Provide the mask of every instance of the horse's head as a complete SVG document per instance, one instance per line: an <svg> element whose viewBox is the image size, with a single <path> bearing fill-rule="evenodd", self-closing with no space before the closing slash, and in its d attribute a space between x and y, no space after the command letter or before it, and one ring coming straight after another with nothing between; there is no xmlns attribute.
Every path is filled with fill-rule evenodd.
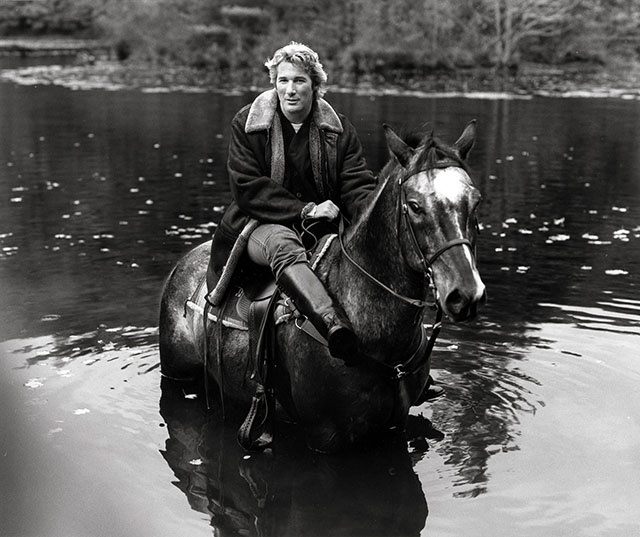
<svg viewBox="0 0 640 537"><path fill-rule="evenodd" d="M475 257L475 245L477 234L477 211L481 196L473 184L464 162L475 140L475 120L467 125L459 139L451 146L444 145L429 133L416 148L404 142L390 127L384 125L388 146L399 162L394 179L399 187L398 202L398 234L404 256L412 269L429 274L436 291L437 300L444 312L456 322L472 319L476 315L478 306L486 300L486 291L476 266Z"/></svg>

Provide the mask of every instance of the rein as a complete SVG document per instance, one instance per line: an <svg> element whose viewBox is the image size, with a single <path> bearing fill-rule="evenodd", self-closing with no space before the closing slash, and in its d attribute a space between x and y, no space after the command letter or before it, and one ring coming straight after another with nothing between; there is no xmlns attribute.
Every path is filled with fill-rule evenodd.
<svg viewBox="0 0 640 537"><path fill-rule="evenodd" d="M412 298L398 293L376 278L353 259L347 252L343 241L344 223L344 218L341 217L339 225L339 230L338 237L342 252L346 259L356 268L371 281L379 287L383 289L396 298L415 307L422 308L432 305L432 304L423 300ZM425 276L429 278L428 272Z"/></svg>

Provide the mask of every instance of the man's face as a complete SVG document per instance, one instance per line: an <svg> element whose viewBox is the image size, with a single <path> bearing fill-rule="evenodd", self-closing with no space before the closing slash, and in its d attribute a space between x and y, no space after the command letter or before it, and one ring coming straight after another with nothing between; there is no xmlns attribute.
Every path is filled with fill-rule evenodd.
<svg viewBox="0 0 640 537"><path fill-rule="evenodd" d="M276 88L281 108L286 118L293 123L302 123L311 111L313 100L313 90L311 78L303 69L289 62L283 62L277 67Z"/></svg>

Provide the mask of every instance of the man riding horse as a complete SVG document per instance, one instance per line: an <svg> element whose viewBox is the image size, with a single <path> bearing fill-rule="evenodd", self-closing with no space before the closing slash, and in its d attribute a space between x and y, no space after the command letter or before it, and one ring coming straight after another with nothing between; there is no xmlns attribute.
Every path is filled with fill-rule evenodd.
<svg viewBox="0 0 640 537"><path fill-rule="evenodd" d="M227 209L213 238L207 280L210 302L219 302L239 260L246 255L254 264L271 268L278 285L327 341L330 354L351 366L358 363L358 341L349 319L341 306L329 293L309 265L306 238L314 238L303 231L312 226L314 235L336 231L339 215L351 219L376 185L376 179L366 165L361 144L355 129L346 117L338 113L323 98L327 76L317 54L307 46L292 42L277 51L265 64L274 88L263 93L237 113L232 122L228 162L228 172L233 201Z"/></svg>

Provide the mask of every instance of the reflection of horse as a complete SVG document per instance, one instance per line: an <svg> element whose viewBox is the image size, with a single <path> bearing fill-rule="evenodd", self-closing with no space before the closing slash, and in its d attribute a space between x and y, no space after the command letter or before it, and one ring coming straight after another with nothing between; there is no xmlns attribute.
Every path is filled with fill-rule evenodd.
<svg viewBox="0 0 640 537"><path fill-rule="evenodd" d="M281 407L305 429L309 446L322 451L334 451L375 437L393 427L403 427L410 406L418 398L428 379L430 345L423 326L425 299L432 284L439 309L456 322L473 318L486 293L475 264L476 211L481 196L473 185L463 162L475 141L475 122L470 122L454 146L446 146L429 135L414 149L386 127L387 142L394 156L381 172L377 189L371 194L369 203L344 232L326 248L315 270L347 312L361 343L364 364L349 368L329 355L327 348L298 329L293 321L277 325L275 341L276 396ZM176 266L165 287L160 314L160 349L163 372L170 377L198 376L203 369L203 340L206 336L210 355L221 359L206 361L208 377L221 380L225 397L246 410L256 389L255 382L247 376L248 337L246 332L210 326L206 335L202 322L194 323L184 316L185 302L193 295L207 268L210 242L190 251Z"/></svg>
<svg viewBox="0 0 640 537"><path fill-rule="evenodd" d="M224 427L223 421L205 408L201 401L186 399L179 386L164 379L160 409L168 428L169 435L163 455L177 478L175 485L184 492L193 510L207 514L216 530L214 535L277 537L306 535L403 536L418 536L426 523L427 506L420 482L413 470L405 441L396 440L361 454L348 456L319 456L311 453L293 437L277 444L283 448L275 450L272 456L261 454L247 458L237 443L234 430Z"/></svg>

